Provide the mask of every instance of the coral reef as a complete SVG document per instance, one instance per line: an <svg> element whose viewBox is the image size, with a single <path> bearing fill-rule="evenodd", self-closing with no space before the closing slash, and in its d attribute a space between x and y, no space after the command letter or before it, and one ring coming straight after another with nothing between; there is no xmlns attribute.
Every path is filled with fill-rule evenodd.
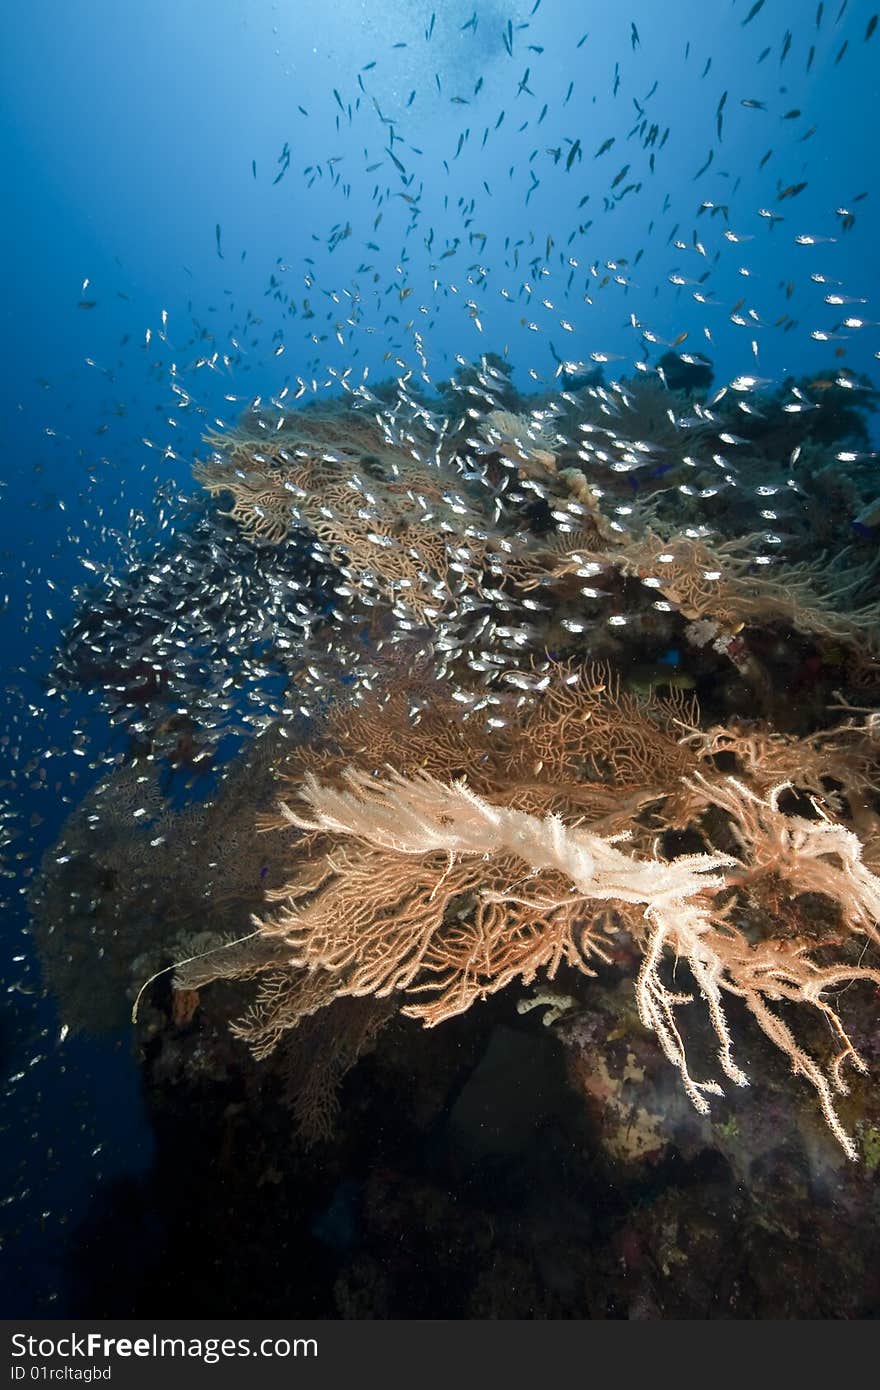
<svg viewBox="0 0 880 1390"><path fill-rule="evenodd" d="M194 476L214 502L196 507L167 551L136 558L96 609L87 594L58 660L58 679L97 689L134 737L128 758L71 818L34 891L35 922L49 973L81 1026L107 1020L84 996L82 954L107 991L138 996L142 1028L162 1028L161 994L174 967L172 1026L211 1036L225 1019L286 1096L306 1137L330 1134L341 1081L396 1017L443 1025L501 991L550 982L580 1009L616 976L628 976L633 1020L672 1066L698 1116L721 1090L713 1068L736 1087L747 1084L738 1031L750 1023L812 1087L831 1136L855 1159L863 1120L847 1098L873 1058L863 1020L880 980L877 715L869 700L880 684L876 548L866 526L851 528L872 500L862 466L871 388L840 372L829 387L792 382L750 403L742 380L712 393L709 363L676 374L673 363L607 384L597 374L547 395L519 397L502 363L486 359L448 381L434 401L404 382L293 412L254 406L231 433L213 436ZM853 458L835 545L820 498L828 470ZM215 775L177 804L175 772L205 749ZM632 1119L634 1152L642 1156L665 1143L654 1113ZM587 1093L611 1087L609 1063L590 1057ZM227 764L213 754L232 731L241 751ZM160 576L169 624L149 598Z"/></svg>

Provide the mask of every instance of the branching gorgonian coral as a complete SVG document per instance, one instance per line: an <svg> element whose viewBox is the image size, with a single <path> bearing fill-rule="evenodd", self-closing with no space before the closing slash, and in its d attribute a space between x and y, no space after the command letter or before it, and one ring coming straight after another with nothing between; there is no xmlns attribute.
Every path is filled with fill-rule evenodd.
<svg viewBox="0 0 880 1390"><path fill-rule="evenodd" d="M402 995L403 1012L433 1026L517 978L527 985L541 969L552 979L562 961L582 969L608 945L594 927L600 903L620 905L640 942L644 958L636 988L642 1022L654 1031L698 1110L707 1109L706 1094L721 1093L717 1081L693 1079L675 1010L691 997L665 982L666 961L686 960L715 1032L721 1070L735 1084L748 1084L734 1059L723 994L740 995L766 1035L816 1088L827 1123L850 1157L856 1152L834 1109L834 1092L845 1093L844 1063L866 1069L827 994L845 984L864 979L880 985L880 970L841 961L822 965L806 943L780 940L750 943L720 894L770 871L788 878L792 893L817 892L838 905L846 930L878 941L880 882L862 863L857 838L842 826L783 814L774 793L765 803L730 778L717 787L700 777L692 789L729 813L744 859L716 852L647 859L627 852L620 843L553 815L540 817L485 801L462 783L444 784L427 775L406 778L390 773L379 782L351 768L337 787L306 776L296 808L283 803L282 818L312 836L316 857L303 881L292 885L280 912L261 930L284 943L289 965L338 995ZM809 1055L773 1004L781 1000L813 1007L830 1023L839 1051L824 1066ZM278 1035L279 1014L264 1002L248 1025L257 1038ZM297 1021L288 1006L284 1015L291 1026Z"/></svg>
<svg viewBox="0 0 880 1390"><path fill-rule="evenodd" d="M550 679L532 707L511 713L504 727L490 732L455 715L455 703L435 691L436 708L395 747L406 717L405 686L395 685L385 702L334 711L314 745L290 751L279 811L260 822L277 836L287 826L290 881L268 895L276 909L256 922L261 954L243 974L260 977L257 996L236 1031L263 1057L303 1021L339 997L386 999L429 1026L440 1023L515 982L528 985L541 973L551 980L563 965L590 976L608 958L621 931L628 933L643 960L635 986L641 1020L654 1033L698 1109L720 1090L717 1081L691 1075L680 1008L696 994L706 1005L722 1074L740 1086L747 1080L734 1055L724 996L740 997L765 1034L813 1086L832 1132L850 1156L855 1152L833 1103L846 1090L845 1063L860 1071L864 1065L840 1018L834 994L854 981L880 982L880 972L863 960L863 945L878 943L880 882L864 862L858 837L817 802L813 817L783 810L781 789L762 794L737 779L712 774L693 733L695 705L624 695L607 669L550 667ZM839 1048L824 1061L797 1038L784 1010L805 1005L829 1023ZM664 854L651 819L701 835L703 851ZM804 894L824 902L822 931L798 934L795 904ZM183 967L179 984L191 988L227 970L209 956ZM713 848L707 830L726 828L728 846ZM686 963L694 986L686 988L675 963Z"/></svg>

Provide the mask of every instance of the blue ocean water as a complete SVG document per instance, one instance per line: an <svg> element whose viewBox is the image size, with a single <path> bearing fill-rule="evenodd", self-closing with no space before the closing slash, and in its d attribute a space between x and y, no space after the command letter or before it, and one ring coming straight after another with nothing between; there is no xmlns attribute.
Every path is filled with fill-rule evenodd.
<svg viewBox="0 0 880 1390"><path fill-rule="evenodd" d="M149 0L141 5L34 0L7 15L0 61L0 126L7 198L2 226L6 408L2 440L2 580L4 897L3 1306L8 1315L60 1315L76 1306L74 1236L98 1196L117 1182L136 1192L154 1165L154 1135L141 1099L139 1064L127 1026L94 1037L66 1030L64 1007L45 986L29 927L27 893L67 814L126 749L126 736L86 693L54 691L53 653L76 608L75 590L108 566L124 570L133 540L149 548L193 484L190 469L206 431L230 428L254 399L306 403L399 375L430 393L460 367L490 352L508 361L520 392L552 391L599 368L609 382L673 352L711 360L716 385L753 377L743 396L837 371L878 381L879 224L875 131L880 43L872 0L653 3L635 0L625 9L555 0L526 4L345 0L326 10L265 0ZM850 543L855 516L841 519L841 551Z"/></svg>

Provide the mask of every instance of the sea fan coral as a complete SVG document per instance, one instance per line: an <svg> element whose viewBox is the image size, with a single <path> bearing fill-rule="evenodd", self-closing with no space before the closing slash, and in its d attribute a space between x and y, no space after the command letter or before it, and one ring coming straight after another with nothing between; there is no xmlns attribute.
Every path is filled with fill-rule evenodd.
<svg viewBox="0 0 880 1390"><path fill-rule="evenodd" d="M281 911L260 930L283 945L292 975L265 988L243 1029L261 1053L276 1043L283 1030L336 995L402 995L403 1012L433 1026L517 979L529 984L540 968L552 979L561 962L583 969L606 954L607 940L587 926L599 903L619 904L644 953L636 991L642 1020L656 1035L698 1109L706 1110L706 1094L720 1094L718 1082L693 1080L675 1011L690 996L670 989L664 978L664 958L686 961L711 1018L723 1074L741 1086L747 1078L734 1060L723 994L741 996L764 1032L816 1089L826 1121L848 1155L856 1152L834 1109L833 1092L846 1093L843 1064L865 1067L826 994L847 981L880 981L880 971L844 961L820 965L807 944L768 939L753 946L731 919L732 900L722 903L721 894L771 870L788 878L795 893L818 892L838 905L847 929L878 939L880 883L862 863L857 838L842 827L783 815L775 794L764 803L732 779L717 787L698 775L691 790L728 813L742 843L743 869L733 856L712 851L666 859L636 857L608 838L552 815L541 817L488 802L461 783L445 784L426 774L409 778L389 773L379 782L351 768L337 787L306 776L295 808L282 804L282 818L309 835L313 857L304 876L289 885ZM771 1004L780 999L815 1007L831 1023L841 1048L825 1069L809 1055ZM412 994L428 994L428 1003L411 1003Z"/></svg>
<svg viewBox="0 0 880 1390"><path fill-rule="evenodd" d="M524 473L535 472L539 474L555 470L558 441L548 421L496 409L489 412L479 426L479 433L487 444L518 465Z"/></svg>

